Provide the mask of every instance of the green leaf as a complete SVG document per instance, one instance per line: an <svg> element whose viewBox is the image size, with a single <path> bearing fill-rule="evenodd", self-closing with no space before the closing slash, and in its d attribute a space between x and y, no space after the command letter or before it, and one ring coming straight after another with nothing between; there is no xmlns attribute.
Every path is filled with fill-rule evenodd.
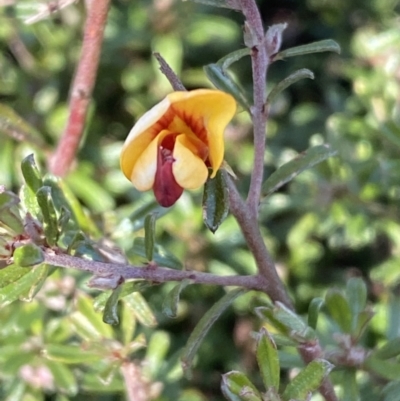
<svg viewBox="0 0 400 401"><path fill-rule="evenodd" d="M47 264L42 264L31 269L24 275L16 281L11 283L0 289L0 306L3 307L21 298L27 301L30 301L39 288L43 283L49 272L49 268Z"/></svg>
<svg viewBox="0 0 400 401"><path fill-rule="evenodd" d="M357 335L359 316L361 312L363 312L366 307L367 297L367 289L365 284L363 280L355 277L348 280L346 287L346 297L349 303L352 313L352 334Z"/></svg>
<svg viewBox="0 0 400 401"><path fill-rule="evenodd" d="M39 190L39 188L43 186L43 182L42 177L36 164L33 153L22 159L21 166L21 170L27 186L35 193Z"/></svg>
<svg viewBox="0 0 400 401"><path fill-rule="evenodd" d="M227 216L229 212L229 197L226 179L226 172L223 170L218 170L216 176L207 180L204 186L203 201L203 219L210 232L215 233Z"/></svg>
<svg viewBox="0 0 400 401"><path fill-rule="evenodd" d="M158 266L167 267L175 269L182 269L182 263L172 254L167 251L162 247L156 244L154 248L153 260ZM146 259L146 254L144 238L136 237L134 241L133 252L142 257Z"/></svg>
<svg viewBox="0 0 400 401"><path fill-rule="evenodd" d="M251 381L243 373L236 371L232 371L222 375L221 389L224 395L227 400L232 401L262 401L261 395Z"/></svg>
<svg viewBox="0 0 400 401"><path fill-rule="evenodd" d="M250 48L245 47L247 48L237 50L233 52L230 53L224 57L219 60L218 59L217 65L220 66L221 70L223 71L227 70L228 67L235 62L246 56L250 56L251 52Z"/></svg>
<svg viewBox="0 0 400 401"><path fill-rule="evenodd" d="M258 364L261 374L264 385L267 391L271 387L279 391L280 373L280 367L278 353L276 345L274 341L271 336L266 329L262 328L258 340L256 354Z"/></svg>
<svg viewBox="0 0 400 401"><path fill-rule="evenodd" d="M241 9L240 2L242 0L190 0L197 3L205 4L210 6L226 8L239 10Z"/></svg>
<svg viewBox="0 0 400 401"><path fill-rule="evenodd" d="M72 364L91 363L103 359L105 356L95 351L84 349L80 346L60 344L47 344L42 351L42 355L47 359L54 361L60 362L64 364Z"/></svg>
<svg viewBox="0 0 400 401"><path fill-rule="evenodd" d="M125 283L121 285L121 291L118 298L122 298L134 292L140 292L147 288L151 286L151 283L141 280L136 281L132 281ZM95 298L93 306L96 311L103 311L111 293L111 291L106 291Z"/></svg>
<svg viewBox="0 0 400 401"><path fill-rule="evenodd" d="M295 400L299 401L308 400L308 395L319 387L325 377L332 369L333 365L327 361L322 359L315 359L306 366L287 386L282 396L284 401Z"/></svg>
<svg viewBox="0 0 400 401"><path fill-rule="evenodd" d="M24 233L24 226L17 206L20 201L17 195L9 191L6 191L4 187L0 185L0 223L2 223L9 228L16 234L20 234Z"/></svg>
<svg viewBox="0 0 400 401"><path fill-rule="evenodd" d="M389 382L383 389L381 394L385 397L381 400L383 401L400 401L400 381Z"/></svg>
<svg viewBox="0 0 400 401"><path fill-rule="evenodd" d="M22 267L18 266L14 264L12 264L4 268L0 269L0 288L6 287L8 285L15 282L23 276L29 273L32 270Z"/></svg>
<svg viewBox="0 0 400 401"><path fill-rule="evenodd" d="M38 246L32 243L30 244L23 245L15 249L13 256L14 263L18 266L24 267L28 267L38 265L44 261L44 255L42 249Z"/></svg>
<svg viewBox="0 0 400 401"><path fill-rule="evenodd" d="M326 39L328 40L323 40L311 43L305 45L297 46L292 48L286 49L276 54L276 55L273 59L273 61L281 60L286 58L291 57L328 51L329 52L333 52L340 53L341 49L337 42L331 39Z"/></svg>
<svg viewBox="0 0 400 401"><path fill-rule="evenodd" d="M246 97L243 92L242 88L224 71L220 65L216 64L209 64L203 67L205 73L209 79L215 86L217 88L223 91L232 95L236 100L245 110L249 111L250 109L249 103Z"/></svg>
<svg viewBox="0 0 400 401"><path fill-rule="evenodd" d="M102 315L94 311L92 299L86 295L80 294L78 295L76 303L77 311L72 313L69 318L76 332L85 340L89 341L98 340L102 338L112 338L112 330L109 325L105 324L102 320Z"/></svg>
<svg viewBox="0 0 400 401"><path fill-rule="evenodd" d="M399 148L400 148L400 126L398 125L393 121L390 121L383 124L382 123L377 131L377 132L387 140Z"/></svg>
<svg viewBox="0 0 400 401"><path fill-rule="evenodd" d="M47 242L51 246L55 246L57 242L59 234L58 227L58 220L55 206L52 197L52 192L51 187L47 186L42 186L36 193L37 200L43 216L43 227Z"/></svg>
<svg viewBox="0 0 400 401"><path fill-rule="evenodd" d="M356 373L357 373L356 369L347 368L346 370L342 372L341 380L340 382L343 387L343 392L342 401L360 401L359 386L357 380Z"/></svg>
<svg viewBox="0 0 400 401"><path fill-rule="evenodd" d="M377 358L373 355L372 355L366 359L364 363L364 368L371 371L385 379L390 380L398 380L400 376L400 363L381 359Z"/></svg>
<svg viewBox="0 0 400 401"><path fill-rule="evenodd" d="M136 329L136 319L134 315L131 311L129 307L123 302L121 304L121 325L120 329L121 329L122 342L125 346L126 345L130 343L132 339Z"/></svg>
<svg viewBox="0 0 400 401"><path fill-rule="evenodd" d="M299 333L305 333L308 327L304 320L294 312L280 302L276 302L273 310L273 314L274 318L282 324L288 329L292 332Z"/></svg>
<svg viewBox="0 0 400 401"><path fill-rule="evenodd" d="M66 366L58 362L55 362L48 360L46 364L52 374L54 381L57 390L72 396L77 394L78 390L78 386L75 378L70 369Z"/></svg>
<svg viewBox="0 0 400 401"><path fill-rule="evenodd" d="M383 359L388 359L399 356L397 355L400 355L400 336L389 341L377 350L373 352L372 356L376 358Z"/></svg>
<svg viewBox="0 0 400 401"><path fill-rule="evenodd" d="M155 243L155 224L156 222L157 216L153 214L150 214L146 216L144 226L145 236L144 243L146 255L146 257L148 261L152 261L153 259L153 255Z"/></svg>
<svg viewBox="0 0 400 401"><path fill-rule="evenodd" d="M325 299L325 304L329 312L333 319L345 333L351 333L352 319L352 313L348 301L340 291L335 289L330 289L327 293Z"/></svg>
<svg viewBox="0 0 400 401"><path fill-rule="evenodd" d="M198 323L192 332L183 351L182 362L182 366L186 376L190 376L190 369L195 355L203 340L210 329L215 322L220 316L233 302L236 298L245 293L245 289L236 289L231 291L230 291L210 308L203 316Z"/></svg>
<svg viewBox="0 0 400 401"><path fill-rule="evenodd" d="M301 80L306 78L310 79L314 79L314 75L312 71L305 69L300 69L296 71L281 81L276 85L272 89L269 93L267 97L267 104L271 104L275 100L279 94L293 84Z"/></svg>
<svg viewBox="0 0 400 401"><path fill-rule="evenodd" d="M124 301L131 310L135 316L137 320L147 327L156 327L157 323L156 319L152 311L147 302L139 292L135 292L128 295L123 298Z"/></svg>
<svg viewBox="0 0 400 401"><path fill-rule="evenodd" d="M308 311L308 325L315 330L317 326L318 317L322 304L323 306L324 300L321 298L314 298L310 303Z"/></svg>
<svg viewBox="0 0 400 401"><path fill-rule="evenodd" d="M162 366L165 362L167 353L170 347L171 341L169 333L162 331L155 331L151 337L147 347L145 358L145 365L146 365L144 373L151 377L155 378L161 370Z"/></svg>
<svg viewBox="0 0 400 401"><path fill-rule="evenodd" d="M286 163L280 167L273 173L272 173L264 183L262 188L262 192L264 197L268 196L290 181L306 169L310 168L336 154L336 151L332 150L328 144L316 146L311 148L294 159Z"/></svg>
<svg viewBox="0 0 400 401"><path fill-rule="evenodd" d="M177 318L177 313L180 297L181 291L188 286L192 281L185 279L175 286L167 295L163 302L162 310L165 315L170 318Z"/></svg>
<svg viewBox="0 0 400 401"><path fill-rule="evenodd" d="M19 116L12 108L4 104L0 104L0 132L4 132L8 135L20 141L28 142L42 149L47 148L39 132Z"/></svg>
<svg viewBox="0 0 400 401"><path fill-rule="evenodd" d="M118 310L118 303L120 295L122 288L123 287L119 286L113 290L106 303L105 306L103 314L103 322L112 325L118 325L119 323Z"/></svg>

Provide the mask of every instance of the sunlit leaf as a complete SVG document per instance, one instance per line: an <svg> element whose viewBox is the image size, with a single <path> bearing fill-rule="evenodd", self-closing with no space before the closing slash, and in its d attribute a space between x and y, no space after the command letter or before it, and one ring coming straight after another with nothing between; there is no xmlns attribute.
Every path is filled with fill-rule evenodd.
<svg viewBox="0 0 400 401"><path fill-rule="evenodd" d="M326 145L320 145L309 149L294 159L286 163L280 167L272 174L268 178L264 183L262 189L263 196L267 196L274 192L281 187L290 181L306 169L310 168L336 154L336 151L331 149L330 146L325 144Z"/></svg>
<svg viewBox="0 0 400 401"><path fill-rule="evenodd" d="M287 401L295 399L299 401L304 401L308 400L309 393L313 392L321 385L322 381L329 373L332 369L333 365L327 361L322 359L316 359L311 362L303 369L299 373L286 387L282 395L283 400Z"/></svg>
<svg viewBox="0 0 400 401"><path fill-rule="evenodd" d="M231 305L234 300L246 291L242 289L236 289L229 292L217 302L204 314L192 332L183 351L182 360L182 366L187 375L189 375L193 360L196 353L206 335L214 323L227 308Z"/></svg>
<svg viewBox="0 0 400 401"><path fill-rule="evenodd" d="M340 53L340 47L337 42L331 39L326 39L328 40L323 40L311 43L290 48L283 50L276 55L273 59L275 61L287 58L292 57L322 52L331 52Z"/></svg>

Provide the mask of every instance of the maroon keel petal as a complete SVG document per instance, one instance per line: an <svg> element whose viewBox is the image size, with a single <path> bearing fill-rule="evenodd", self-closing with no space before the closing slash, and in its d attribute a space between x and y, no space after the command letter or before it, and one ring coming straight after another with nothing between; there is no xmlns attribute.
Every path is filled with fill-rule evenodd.
<svg viewBox="0 0 400 401"><path fill-rule="evenodd" d="M153 189L156 200L162 207L170 207L177 201L182 194L183 188L178 185L173 175L172 167L174 160L172 153L169 149L160 146L158 150L157 161L157 169Z"/></svg>

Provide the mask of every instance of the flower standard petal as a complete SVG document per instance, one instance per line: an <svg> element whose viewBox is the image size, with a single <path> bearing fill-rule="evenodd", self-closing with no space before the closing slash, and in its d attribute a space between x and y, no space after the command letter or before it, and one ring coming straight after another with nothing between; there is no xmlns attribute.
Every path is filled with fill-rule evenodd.
<svg viewBox="0 0 400 401"><path fill-rule="evenodd" d="M171 110L184 121L190 127L192 132L208 146L209 150L209 163L213 170L211 177L214 177L217 171L222 164L224 152L224 141L223 136L225 128L236 112L236 102L232 96L221 91L215 90L200 89L188 92L175 92L167 96L171 104ZM175 130L173 126L169 128Z"/></svg>
<svg viewBox="0 0 400 401"><path fill-rule="evenodd" d="M159 133L157 129L157 123L167 111L170 106L170 102L168 98L166 98L156 105L142 116L139 119L131 130L123 146L120 159L120 165L123 172L128 179L131 179L133 168L141 155Z"/></svg>
<svg viewBox="0 0 400 401"><path fill-rule="evenodd" d="M176 139L173 154L174 162L172 168L173 174L176 181L182 188L189 189L196 189L203 185L207 179L208 175L208 170L203 160L193 153L185 144L185 140L184 135L179 135Z"/></svg>

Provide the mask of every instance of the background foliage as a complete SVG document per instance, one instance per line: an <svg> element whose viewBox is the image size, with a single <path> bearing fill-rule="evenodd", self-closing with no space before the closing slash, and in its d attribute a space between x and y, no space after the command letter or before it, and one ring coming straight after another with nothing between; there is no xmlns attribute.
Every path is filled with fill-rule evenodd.
<svg viewBox="0 0 400 401"><path fill-rule="evenodd" d="M261 203L261 220L265 237L299 311L305 313L313 297L324 297L328 288L344 288L348 277L361 277L367 281L368 303L375 313L370 326L361 339L361 345L373 348L400 335L399 261L400 257L399 199L400 195L400 38L398 1L286 1L259 1L265 25L287 21L283 48L329 38L341 44L342 54L322 53L279 61L270 68L268 78L270 88L298 68L310 68L315 74L315 81L304 80L292 86L274 102L268 126L268 150L266 156L266 175L310 146L328 142L338 152L337 156L301 175ZM164 301L174 284L151 287L127 296L120 306L121 323L114 327L102 323L102 316L93 312L92 299L97 299L97 309L102 309L100 291L87 288L88 274L60 269L53 273L33 299L33 292L12 303L7 301L5 272L2 277L0 320L0 398L9 400L112 401L124 399L122 377L116 373L126 354L142 363L143 373L156 400L222 400L219 375L233 369L244 371L259 387L260 381L251 333L259 329L262 321L253 309L267 300L254 292L236 300L233 308L218 321L202 344L191 381L183 378L178 356L197 321L225 292L214 286L188 286L182 293L176 320L162 313ZM201 213L201 192L186 192L176 206L167 211L156 206L150 193L138 193L119 171L119 149L135 120L172 89L150 54L153 50L161 52L188 88L211 87L202 67L243 46L241 14L188 2L119 0L112 3L90 115L75 169L64 181L71 198L83 203L81 224L97 239L122 249L132 264L143 261L134 238L142 237L144 215L158 209L157 243L164 247L174 268L180 262L191 269L222 274L253 274L256 267L233 218L229 217L214 235L204 228ZM68 91L81 44L83 4L78 3L30 26L23 19L38 12L41 2L19 1L16 5L0 8L0 184L17 193L22 183L20 164L24 157L33 152L42 170L66 122ZM227 132L226 158L239 178L239 186L246 190L252 166L251 124L242 111ZM375 399L392 396L400 382L384 387L391 376L368 381L364 372L357 375L358 390L344 387L343 399ZM251 94L251 66L245 57L230 69L247 94ZM331 344L335 327L324 314L318 327L327 344ZM16 140L9 128L9 120L27 134L25 140ZM283 368L296 366L296 358L288 352ZM24 121L10 115L12 108ZM396 362L391 368L400 370Z"/></svg>

